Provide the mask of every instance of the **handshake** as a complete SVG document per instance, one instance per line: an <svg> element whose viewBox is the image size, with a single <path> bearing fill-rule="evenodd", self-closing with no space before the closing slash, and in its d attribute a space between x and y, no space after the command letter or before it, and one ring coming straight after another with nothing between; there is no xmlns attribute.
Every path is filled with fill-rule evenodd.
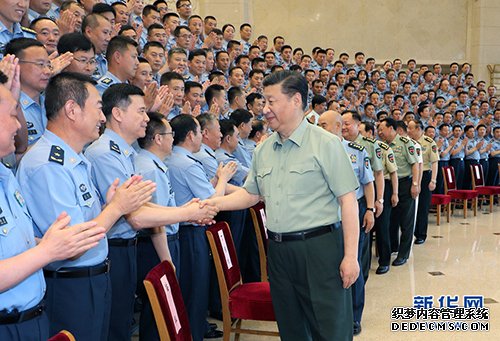
<svg viewBox="0 0 500 341"><path fill-rule="evenodd" d="M214 218L220 210L220 207L217 205L215 200L213 199L200 200L199 198L195 198L190 201L181 207L188 208L190 213L189 215L191 218L188 222L203 225L211 225L215 223Z"/></svg>

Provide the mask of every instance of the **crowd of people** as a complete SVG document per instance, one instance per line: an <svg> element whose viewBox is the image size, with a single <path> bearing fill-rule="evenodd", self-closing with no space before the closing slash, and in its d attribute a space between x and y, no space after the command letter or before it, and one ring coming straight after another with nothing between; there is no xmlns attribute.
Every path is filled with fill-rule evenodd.
<svg viewBox="0 0 500 341"><path fill-rule="evenodd" d="M139 330L140 340L160 339L142 281L151 268L167 259L174 264L189 318L193 341L223 336L215 324L207 322L207 316L220 317L221 311L205 229L216 219L229 222L245 283L260 280L256 242L247 208L263 199L266 205L269 240L269 278L279 330L283 340L347 340L360 333L374 232L378 254L378 276L406 263L412 247L426 242L431 194L445 192L442 166L454 166L457 188L471 189L470 165L481 164L487 185L498 185L500 152L500 111L495 86L474 79L470 64L452 62L446 74L440 64L418 66L416 60L378 62L362 52L337 54L333 47L316 47L310 52L287 44L284 37L253 36L251 23L219 25L216 17L193 14L191 0L178 0L174 9L163 0L145 5L142 0L124 2L0 0L0 158L0 340L45 339L65 328L79 340L130 340L135 311L140 311ZM310 264L303 260L314 254Z"/></svg>

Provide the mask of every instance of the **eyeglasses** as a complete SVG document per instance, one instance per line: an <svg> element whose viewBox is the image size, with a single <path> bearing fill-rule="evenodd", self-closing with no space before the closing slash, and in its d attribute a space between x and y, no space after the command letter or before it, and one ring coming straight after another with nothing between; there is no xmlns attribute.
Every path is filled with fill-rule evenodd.
<svg viewBox="0 0 500 341"><path fill-rule="evenodd" d="M51 63L49 62L39 61L35 61L19 60L19 63L24 63L36 65L36 66L41 69L48 68L51 72L53 69L53 67Z"/></svg>
<svg viewBox="0 0 500 341"><path fill-rule="evenodd" d="M86 58L82 58L78 59L79 58L72 58L75 60L80 63L88 65L92 65L91 66L96 64L96 59L92 58L88 60Z"/></svg>
<svg viewBox="0 0 500 341"><path fill-rule="evenodd" d="M172 135L172 137L175 137L175 132L173 131L170 132L158 133L155 135Z"/></svg>
<svg viewBox="0 0 500 341"><path fill-rule="evenodd" d="M184 5L180 5L179 8L184 8L182 7L187 8L192 8L192 4L182 4Z"/></svg>

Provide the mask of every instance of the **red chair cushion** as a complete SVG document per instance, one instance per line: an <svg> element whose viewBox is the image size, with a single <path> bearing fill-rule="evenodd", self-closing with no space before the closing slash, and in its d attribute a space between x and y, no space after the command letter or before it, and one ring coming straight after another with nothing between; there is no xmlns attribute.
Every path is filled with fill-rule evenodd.
<svg viewBox="0 0 500 341"><path fill-rule="evenodd" d="M229 308L231 313L231 317L235 318L255 320L266 321L276 321L271 298L269 282L256 282L254 283L246 283L239 286L229 293Z"/></svg>
<svg viewBox="0 0 500 341"><path fill-rule="evenodd" d="M493 195L500 194L500 187L496 186L482 186L480 187L476 187L475 189L479 194L484 195Z"/></svg>
<svg viewBox="0 0 500 341"><path fill-rule="evenodd" d="M478 191L476 190L451 190L446 193L452 197L452 199L456 199L469 200L477 197L478 195Z"/></svg>
<svg viewBox="0 0 500 341"><path fill-rule="evenodd" d="M432 194L431 200L431 204L434 205L444 205L450 203L452 199L450 195L438 194Z"/></svg>

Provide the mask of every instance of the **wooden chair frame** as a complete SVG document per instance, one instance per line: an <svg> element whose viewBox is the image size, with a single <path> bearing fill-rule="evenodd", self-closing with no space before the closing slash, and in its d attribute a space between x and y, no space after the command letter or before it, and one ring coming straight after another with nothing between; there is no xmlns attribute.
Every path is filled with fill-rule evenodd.
<svg viewBox="0 0 500 341"><path fill-rule="evenodd" d="M261 282L268 282L267 263L267 245L264 244L264 242L267 238L262 235L260 222L257 215L261 213L256 210L255 206L249 208L252 218L254 229L256 236L258 248L261 277Z"/></svg>
<svg viewBox="0 0 500 341"><path fill-rule="evenodd" d="M228 290L226 281L221 261L221 256L218 251L214 238L211 233L207 231L207 236L213 256L217 275L222 306L223 324L223 341L229 341L231 333L234 332L235 336L234 340L239 341L240 334L275 336L279 337L279 333L277 332L241 328L242 319L238 319L232 320L231 313L229 309L229 292L235 288L242 284L241 273L240 276L240 280ZM232 237L231 231L228 224L225 222L219 222L226 225L231 238L225 242L234 243ZM237 258L233 260L237 263ZM235 327L232 327L234 323Z"/></svg>
<svg viewBox="0 0 500 341"><path fill-rule="evenodd" d="M160 338L161 341L171 341L170 335L169 335L166 322L164 317L163 312L160 306L159 300L154 287L152 283L148 280L144 279L143 282L150 302L153 313ZM173 262L167 261L173 269L174 267Z"/></svg>
<svg viewBox="0 0 500 341"><path fill-rule="evenodd" d="M478 187L490 187L485 185L486 180L484 176L483 168L481 164L477 164L475 165L470 165L471 176L472 182L472 188L475 189ZM483 180L483 185L477 185L476 182L476 177L474 171L476 166L478 167L480 172L481 172L481 177ZM490 194L489 197L489 213L493 213L493 206L494 198L496 194ZM481 194L481 192L478 196L478 200L480 195L481 196L481 200L479 200L479 206L481 210L483 203L483 202L486 198L487 194Z"/></svg>
<svg viewBox="0 0 500 341"><path fill-rule="evenodd" d="M462 200L463 208L463 216L465 220L467 217L467 209L468 211L467 204L468 200L466 199L452 199L451 212L451 214L453 214L455 206L455 202L458 200ZM448 194L449 189L448 188L447 176L445 167L442 167L442 171L443 177L444 182L445 194ZM472 201L474 216L477 216L477 197L473 198L472 197Z"/></svg>

